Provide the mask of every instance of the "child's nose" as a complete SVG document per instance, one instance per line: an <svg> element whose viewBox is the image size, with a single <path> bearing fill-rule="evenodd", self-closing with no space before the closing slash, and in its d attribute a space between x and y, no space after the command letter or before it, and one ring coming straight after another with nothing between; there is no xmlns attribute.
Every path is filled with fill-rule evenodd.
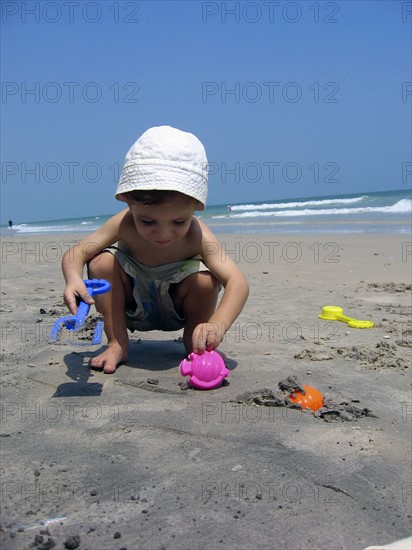
<svg viewBox="0 0 412 550"><path fill-rule="evenodd" d="M169 235L170 233L170 231L168 227L166 226L158 226L156 229L156 235L160 237L165 237Z"/></svg>

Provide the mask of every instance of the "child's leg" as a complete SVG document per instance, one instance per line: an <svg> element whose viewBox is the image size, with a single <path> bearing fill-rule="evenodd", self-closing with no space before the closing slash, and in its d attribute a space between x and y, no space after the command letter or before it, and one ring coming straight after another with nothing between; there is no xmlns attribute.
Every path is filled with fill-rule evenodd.
<svg viewBox="0 0 412 550"><path fill-rule="evenodd" d="M173 286L170 290L170 294L174 304L177 313L185 315L186 319L183 338L187 354L192 351L192 335L193 331L198 324L207 322L215 311L219 292L219 281L209 272L206 271L193 274L189 276L181 282Z"/></svg>
<svg viewBox="0 0 412 550"><path fill-rule="evenodd" d="M108 252L103 252L91 260L89 264L89 278L104 278L111 283L111 291L94 297L96 309L103 315L105 333L108 340L108 346L104 352L92 358L89 362L90 367L104 370L108 374L114 373L118 364L128 358L128 345L129 341L126 324L125 307L133 307L134 302L132 284L127 274L122 270L114 256Z"/></svg>

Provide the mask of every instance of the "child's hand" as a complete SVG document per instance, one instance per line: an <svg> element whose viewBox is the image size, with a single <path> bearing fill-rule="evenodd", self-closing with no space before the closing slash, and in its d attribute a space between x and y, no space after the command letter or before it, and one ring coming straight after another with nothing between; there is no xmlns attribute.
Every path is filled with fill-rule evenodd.
<svg viewBox="0 0 412 550"><path fill-rule="evenodd" d="M211 351L217 348L220 344L223 339L224 334L221 327L219 323L215 323L203 323L196 326L193 332L192 339L192 347L194 352L200 354L205 351Z"/></svg>
<svg viewBox="0 0 412 550"><path fill-rule="evenodd" d="M80 279L77 281L67 283L63 296L65 302L70 311L75 316L78 308L78 300L81 299L88 304L92 305L94 302L93 298L88 294L86 287L82 279L78 278Z"/></svg>

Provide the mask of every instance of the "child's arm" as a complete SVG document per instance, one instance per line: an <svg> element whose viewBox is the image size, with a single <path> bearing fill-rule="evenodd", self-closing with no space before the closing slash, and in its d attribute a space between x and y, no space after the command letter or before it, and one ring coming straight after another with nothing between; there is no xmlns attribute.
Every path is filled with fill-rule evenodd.
<svg viewBox="0 0 412 550"><path fill-rule="evenodd" d="M195 329L192 337L193 351L202 353L206 348L209 352L218 347L222 340L225 334L241 312L248 297L249 291L249 287L245 277L233 261L232 259L227 256L211 231L203 224L201 224L203 236L202 241L202 257L213 275L220 281L224 288L224 292L221 300L217 308L207 323L199 324Z"/></svg>
<svg viewBox="0 0 412 550"><path fill-rule="evenodd" d="M62 267L63 273L66 283L64 294L64 300L69 309L72 314L76 314L77 310L77 299L80 298L89 304L95 303L89 294L83 281L83 272L85 264L98 254L101 250L117 241L119 236L120 227L128 210L124 210L111 218L99 229L69 249L64 255L62 261Z"/></svg>

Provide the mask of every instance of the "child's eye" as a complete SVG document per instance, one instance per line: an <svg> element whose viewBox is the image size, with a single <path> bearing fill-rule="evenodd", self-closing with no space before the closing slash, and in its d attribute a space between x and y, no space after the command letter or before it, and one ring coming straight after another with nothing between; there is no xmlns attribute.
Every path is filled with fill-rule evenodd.
<svg viewBox="0 0 412 550"><path fill-rule="evenodd" d="M141 220L141 222L145 225L150 226L148 225L152 225L156 222L152 220L148 221L150 220Z"/></svg>
<svg viewBox="0 0 412 550"><path fill-rule="evenodd" d="M176 225L183 225L185 224L187 220L175 220L174 223Z"/></svg>

